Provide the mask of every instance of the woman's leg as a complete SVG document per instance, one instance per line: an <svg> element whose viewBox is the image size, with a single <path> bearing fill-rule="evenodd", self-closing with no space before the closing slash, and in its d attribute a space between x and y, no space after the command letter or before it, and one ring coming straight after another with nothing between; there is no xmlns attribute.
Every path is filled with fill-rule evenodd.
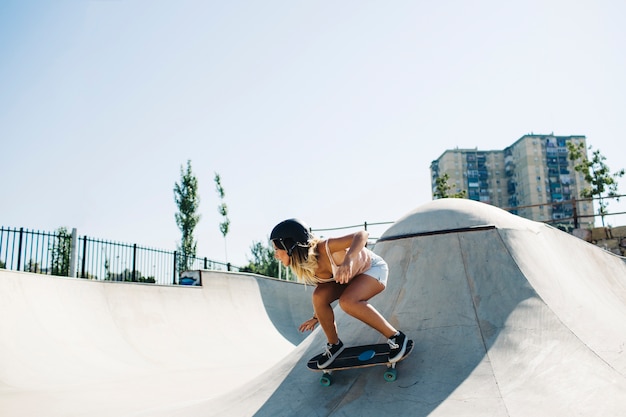
<svg viewBox="0 0 626 417"><path fill-rule="evenodd" d="M334 314L331 304L335 301L339 299L346 286L333 282L327 282L329 283L318 284L313 292L312 301L316 316L326 336L329 343L334 344L338 343L339 339L338 337Z"/></svg>
<svg viewBox="0 0 626 417"><path fill-rule="evenodd" d="M342 309L348 314L360 320L381 333L387 338L392 338L398 331L371 305L367 301L382 291L386 288L376 279L368 275L362 274L353 278L345 287L339 298L339 302Z"/></svg>

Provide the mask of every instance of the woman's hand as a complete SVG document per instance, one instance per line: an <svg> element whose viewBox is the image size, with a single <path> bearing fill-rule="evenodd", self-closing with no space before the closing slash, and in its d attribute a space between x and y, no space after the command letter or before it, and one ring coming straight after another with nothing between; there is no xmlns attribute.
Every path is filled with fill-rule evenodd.
<svg viewBox="0 0 626 417"><path fill-rule="evenodd" d="M300 325L299 330L301 332L310 331L314 330L316 324L318 323L318 319L315 317L313 317Z"/></svg>
<svg viewBox="0 0 626 417"><path fill-rule="evenodd" d="M366 245L369 234L365 231L361 231L341 237L329 239L327 242L329 249L332 254L345 251L345 254L341 263L334 274L334 280L340 284L346 284L354 277L354 260Z"/></svg>
<svg viewBox="0 0 626 417"><path fill-rule="evenodd" d="M340 284L347 284L353 276L353 261L346 256L343 263L338 266L335 277L335 281Z"/></svg>

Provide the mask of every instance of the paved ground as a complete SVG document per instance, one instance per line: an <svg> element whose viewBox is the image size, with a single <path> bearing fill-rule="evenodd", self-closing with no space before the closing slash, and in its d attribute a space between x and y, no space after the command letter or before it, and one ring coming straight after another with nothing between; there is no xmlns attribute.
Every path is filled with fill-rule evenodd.
<svg viewBox="0 0 626 417"><path fill-rule="evenodd" d="M88 282L3 272L0 276L0 415L15 416L251 416L377 416L385 414L419 416L623 416L626 408L626 267L623 259L545 225L521 219L490 206L466 200L435 200L406 215L385 232L374 250L390 263L389 288L372 301L379 310L417 342L412 355L400 364L398 381L385 383L381 367L337 373L333 387L320 387L317 374L306 369L305 360L319 352L325 340L319 329L302 341L294 327L310 315L310 287L235 274L204 274L204 288L169 288ZM337 321L342 339L350 345L383 340L378 334L338 310ZM237 356L242 367L228 365ZM252 342L240 345L244 337Z"/></svg>

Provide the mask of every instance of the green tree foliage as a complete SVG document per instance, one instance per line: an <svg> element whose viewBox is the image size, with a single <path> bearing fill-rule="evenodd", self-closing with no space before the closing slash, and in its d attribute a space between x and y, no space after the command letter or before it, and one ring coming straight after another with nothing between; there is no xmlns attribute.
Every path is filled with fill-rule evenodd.
<svg viewBox="0 0 626 417"><path fill-rule="evenodd" d="M225 244L225 249L226 261L228 261L228 257L226 240L226 236L229 231L230 221L228 217L228 207L224 201L225 195L225 191L222 185L220 175L217 173L215 173L214 180L216 186L216 190L220 199L220 204L218 207L218 211L224 220L219 224L220 231L224 238Z"/></svg>
<svg viewBox="0 0 626 417"><path fill-rule="evenodd" d="M55 236L50 242L50 247L49 247L51 259L51 274L59 276L69 276L70 266L71 238L71 233L69 233L66 227L59 227L55 232Z"/></svg>
<svg viewBox="0 0 626 417"><path fill-rule="evenodd" d="M449 194L449 192L452 187L448 184L449 176L446 172L443 175L436 178L436 189L434 195L435 199L448 198L466 198L466 191L464 190L454 194Z"/></svg>
<svg viewBox="0 0 626 417"><path fill-rule="evenodd" d="M123 272L119 273L107 273L107 277L105 280L121 282L130 282L151 283L155 283L156 281L154 277L144 277L140 271L135 270L134 282L133 279L133 272L127 268Z"/></svg>
<svg viewBox="0 0 626 417"><path fill-rule="evenodd" d="M39 263L34 260L31 259L24 267L24 271L26 272L37 273L42 273Z"/></svg>
<svg viewBox="0 0 626 417"><path fill-rule="evenodd" d="M178 266L178 270L182 272L188 269L192 263L196 255L197 243L194 238L194 231L200 219L200 215L197 212L199 206L198 183L197 179L193 173L190 160L187 160L186 171L181 165L181 176L180 183L175 183L174 190L175 201L179 211L175 216L176 223L182 234L181 242L178 248L180 255L177 260Z"/></svg>
<svg viewBox="0 0 626 417"><path fill-rule="evenodd" d="M279 262L274 256L274 251L272 247L263 245L261 242L254 242L250 248L252 256L252 260L248 259L249 264L241 269L239 270L242 272L248 272L277 278L279 275Z"/></svg>
<svg viewBox="0 0 626 417"><path fill-rule="evenodd" d="M602 224L604 227L604 216L607 214L608 202L604 199L618 196L618 186L617 179L623 176L625 172L624 168L612 174L605 162L606 158L597 150L593 151L591 160L588 159L583 143L574 144L568 141L567 146L570 160L576 162L574 169L584 175L585 181L590 185L581 190L580 196L584 198L598 198L599 204L598 214L601 215ZM590 145L588 150L593 150Z"/></svg>

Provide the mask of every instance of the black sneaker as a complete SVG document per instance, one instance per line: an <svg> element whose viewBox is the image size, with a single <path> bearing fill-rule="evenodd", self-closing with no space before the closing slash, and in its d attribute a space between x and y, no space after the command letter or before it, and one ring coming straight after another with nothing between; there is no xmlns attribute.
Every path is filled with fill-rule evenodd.
<svg viewBox="0 0 626 417"><path fill-rule="evenodd" d="M325 348L325 352L322 354L322 358L318 362L318 368L323 369L329 366L334 360L344 349L344 344L339 340L337 344L333 344L327 343Z"/></svg>
<svg viewBox="0 0 626 417"><path fill-rule="evenodd" d="M387 342L390 347L389 361L392 363L399 361L403 357L406 352L407 342L408 344L408 339L405 334L400 331L396 335L392 336Z"/></svg>

